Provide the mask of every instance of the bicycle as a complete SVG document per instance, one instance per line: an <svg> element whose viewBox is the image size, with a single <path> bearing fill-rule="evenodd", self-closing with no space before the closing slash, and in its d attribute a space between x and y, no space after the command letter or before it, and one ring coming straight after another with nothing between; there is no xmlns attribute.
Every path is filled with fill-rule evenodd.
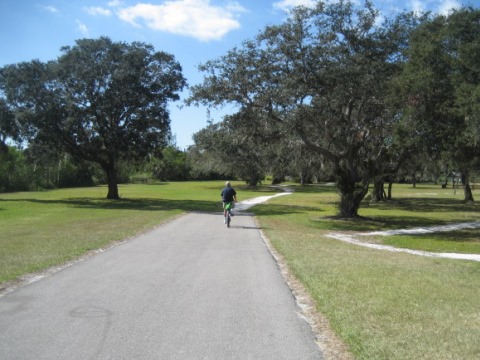
<svg viewBox="0 0 480 360"><path fill-rule="evenodd" d="M234 215L231 213L232 207L233 209L233 204L231 202L227 202L226 204L225 202L226 218L226 223L227 227L230 227L231 217Z"/></svg>

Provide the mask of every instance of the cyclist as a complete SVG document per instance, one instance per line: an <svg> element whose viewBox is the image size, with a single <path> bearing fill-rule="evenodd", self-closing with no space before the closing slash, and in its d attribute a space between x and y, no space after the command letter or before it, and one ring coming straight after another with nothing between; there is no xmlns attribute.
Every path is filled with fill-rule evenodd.
<svg viewBox="0 0 480 360"><path fill-rule="evenodd" d="M230 203L233 205L233 203L237 201L236 194L236 192L229 181L227 181L221 193L222 200L223 204L224 214L224 223L226 223L226 219L227 213L226 205ZM231 215L233 216L232 212Z"/></svg>

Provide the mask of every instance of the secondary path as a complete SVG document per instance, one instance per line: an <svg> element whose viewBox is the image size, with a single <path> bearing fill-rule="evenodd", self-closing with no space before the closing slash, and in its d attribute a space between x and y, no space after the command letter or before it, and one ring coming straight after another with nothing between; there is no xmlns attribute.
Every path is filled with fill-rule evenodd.
<svg viewBox="0 0 480 360"><path fill-rule="evenodd" d="M18 288L0 298L0 359L183 359L296 359L323 359L310 327L302 317L294 299L251 216L237 214L233 219L232 227L227 229L220 214L199 214L191 213L165 224L154 230L27 285Z"/></svg>
<svg viewBox="0 0 480 360"><path fill-rule="evenodd" d="M462 223L438 226L408 229L368 232L351 234L339 233L330 233L325 236L349 243L379 250L384 250L394 252L402 252L420 256L466 260L476 261L480 261L480 254L445 253L439 253L402 248L386 245L370 243L359 240L359 237L378 236L387 236L403 234L426 234L438 232L445 232L466 229L473 229L480 228L480 222L476 221L474 222Z"/></svg>

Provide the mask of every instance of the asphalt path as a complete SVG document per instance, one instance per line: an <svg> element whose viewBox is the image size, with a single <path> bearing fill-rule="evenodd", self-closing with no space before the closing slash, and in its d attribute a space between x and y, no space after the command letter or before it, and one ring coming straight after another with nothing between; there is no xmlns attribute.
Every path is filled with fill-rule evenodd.
<svg viewBox="0 0 480 360"><path fill-rule="evenodd" d="M0 297L0 359L167 359L289 359L298 360L323 358L312 331L299 309L252 217L238 213L233 219L231 229L224 226L222 214L189 213L151 231L63 269L32 283L22 286Z"/></svg>

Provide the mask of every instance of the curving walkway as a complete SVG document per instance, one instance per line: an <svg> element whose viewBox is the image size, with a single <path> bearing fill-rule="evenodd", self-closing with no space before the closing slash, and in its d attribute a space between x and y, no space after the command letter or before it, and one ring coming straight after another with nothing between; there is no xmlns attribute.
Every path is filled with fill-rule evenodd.
<svg viewBox="0 0 480 360"><path fill-rule="evenodd" d="M366 236L386 236L402 234L424 234L428 233L452 231L469 228L471 229L480 228L480 222L469 222L465 223L453 224L442 226L438 226L408 229L380 231L351 234L335 233L330 233L325 236L349 243L374 249L395 252L402 252L420 256L468 260L475 261L480 261L480 254L441 253L430 252L417 250L393 247L394 246L367 243L359 240L359 237Z"/></svg>

